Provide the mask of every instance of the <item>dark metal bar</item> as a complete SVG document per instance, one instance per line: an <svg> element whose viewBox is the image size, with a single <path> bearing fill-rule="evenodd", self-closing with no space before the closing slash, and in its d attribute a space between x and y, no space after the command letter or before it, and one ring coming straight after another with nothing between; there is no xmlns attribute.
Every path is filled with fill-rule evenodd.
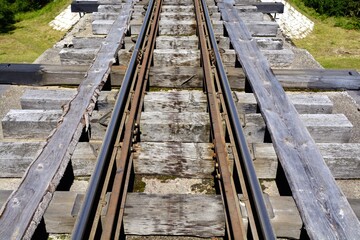
<svg viewBox="0 0 360 240"><path fill-rule="evenodd" d="M134 80L136 83L134 94L132 96L131 106L125 128L124 136L122 142L122 149L117 163L118 163L114 179L110 198L107 207L108 207L104 222L104 225L101 239L111 239L114 234L119 236L122 223L122 219L124 211L125 200L127 193L127 189L123 186L128 184L129 176L125 174L127 173L131 167L129 164L129 159L132 151L131 149L133 142L133 135L136 119L139 114L140 107L144 88L146 74L148 73L147 69L150 65L153 48L155 44L155 39L158 28L158 22L160 14L161 4L161 0L156 0L153 14L150 21L151 23L148 34L146 43L143 47L144 52L139 67L138 74Z"/></svg>
<svg viewBox="0 0 360 240"><path fill-rule="evenodd" d="M128 69L126 73L115 104L111 119L106 132L101 149L99 153L95 169L90 180L89 186L84 199L81 210L76 222L72 235L72 239L88 239L89 233L90 233L91 221L93 219L102 188L103 184L103 180L105 177L108 164L110 159L117 134L117 130L121 121L121 117L124 113L127 97L128 97L132 78L136 69L138 55L145 38L145 33L149 24L149 20L154 4L154 0L150 0L149 4L139 36L135 46L133 54L130 61Z"/></svg>
<svg viewBox="0 0 360 240"><path fill-rule="evenodd" d="M227 107L227 111L232 129L236 148L241 157L244 172L248 187L249 196L254 204L254 212L257 216L262 235L261 239L276 239L267 211L260 185L257 177L253 163L242 128L242 126L238 117L236 106L233 100L231 91L224 67L222 63L221 58L214 33L212 27L210 17L205 0L201 0L205 14L206 22L211 43L214 51L216 62L216 67L220 77L223 96Z"/></svg>
<svg viewBox="0 0 360 240"><path fill-rule="evenodd" d="M280 2L259 2L252 4L252 5L257 7L258 11L264 13L283 13L284 11L284 4Z"/></svg>
<svg viewBox="0 0 360 240"><path fill-rule="evenodd" d="M206 92L208 102L212 133L212 137L214 144L215 152L221 179L220 183L221 183L223 191L221 192L226 211L225 214L227 217L226 222L228 231L227 234L229 238L235 240L246 239L246 233L243 225L242 216L240 210L240 206L231 172L228 165L227 152L224 132L222 128L223 123L221 118L217 95L217 91L215 87L211 61L208 46L208 40L206 32L206 23L204 23L203 14L199 0L194 1L198 35L200 43L201 55L204 78L204 88Z"/></svg>
<svg viewBox="0 0 360 240"><path fill-rule="evenodd" d="M71 11L73 12L88 13L97 12L98 10L99 3L96 1L88 1L82 0L80 1L74 0L71 5Z"/></svg>

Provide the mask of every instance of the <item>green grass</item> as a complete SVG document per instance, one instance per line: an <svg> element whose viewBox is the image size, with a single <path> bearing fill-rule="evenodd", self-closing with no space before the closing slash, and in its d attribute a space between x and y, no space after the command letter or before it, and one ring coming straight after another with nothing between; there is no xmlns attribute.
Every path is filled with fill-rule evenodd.
<svg viewBox="0 0 360 240"><path fill-rule="evenodd" d="M301 0L291 0L292 5L305 15L311 19L315 24L313 32L303 39L293 39L294 43L297 47L307 49L322 66L326 68L339 69L355 69L360 71L360 30L347 30L346 23L340 24L342 22L351 22L353 19L329 17L317 14L314 10L306 7L302 4ZM341 25L344 27L336 27Z"/></svg>
<svg viewBox="0 0 360 240"><path fill-rule="evenodd" d="M49 26L49 22L53 20L56 16L70 4L72 0L55 0L48 4L43 8L37 11L26 13L20 13L16 15L17 22L13 31L4 34L0 34L0 62L3 63L20 63L18 62L31 63L38 57L47 49L51 47L62 38L65 32L58 31L54 30Z"/></svg>

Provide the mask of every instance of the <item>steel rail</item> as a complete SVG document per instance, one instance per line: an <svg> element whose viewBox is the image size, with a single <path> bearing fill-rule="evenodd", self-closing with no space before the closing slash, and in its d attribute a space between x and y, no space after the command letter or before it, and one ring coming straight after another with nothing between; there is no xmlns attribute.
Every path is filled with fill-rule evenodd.
<svg viewBox="0 0 360 240"><path fill-rule="evenodd" d="M124 77L123 82L118 95L111 118L104 137L103 143L98 156L95 168L90 180L89 185L79 214L72 233L72 239L88 239L91 229L91 220L94 218L96 209L103 186L104 178L105 180L108 165L111 158L120 123L125 110L126 102L130 91L131 81L136 70L137 61L140 49L145 39L145 34L154 5L154 0L150 0L141 30L134 48L134 51L129 63L128 68Z"/></svg>
<svg viewBox="0 0 360 240"><path fill-rule="evenodd" d="M209 51L210 46L207 41L205 30L206 30L206 24L203 20L203 13L201 10L201 4L198 0L194 0L196 18L198 35L200 43L201 55L204 78L204 87L207 96L212 129L212 134L217 162L221 179L222 189L222 196L225 207L225 214L227 218L226 224L229 231L227 232L229 239L246 239L245 227L243 225L242 217L240 209L240 204L237 195L234 182L228 164L228 158L225 140L225 136L222 127L222 119L220 114L219 103L217 97L217 91L214 84L214 80Z"/></svg>
<svg viewBox="0 0 360 240"><path fill-rule="evenodd" d="M115 232L115 239L119 239L122 220L127 190L128 189L123 186L128 184L129 174L125 174L126 170L130 172L129 159L131 158L134 132L136 120L141 103L144 86L146 80L145 77L147 70L150 65L153 48L155 44L155 39L158 28L158 24L162 0L156 0L150 24L149 34L147 36L145 47L140 67L139 72L136 78L137 80L135 91L132 97L131 106L127 122L126 123L124 136L122 142L122 149L118 160L117 161L117 167L112 189L104 222L103 232L101 238L105 240L113 238L114 230ZM127 181L123 180L127 177Z"/></svg>
<svg viewBox="0 0 360 240"><path fill-rule="evenodd" d="M239 120L236 107L232 97L231 89L221 59L215 36L212 28L210 16L205 0L201 0L204 12L207 27L210 40L214 53L216 69L217 69L221 82L220 80L223 95L227 109L227 113L229 117L229 121L232 129L235 147L240 157L241 163L235 162L236 165L240 165L244 173L248 192L251 202L253 202L253 209L261 231L259 235L260 239L276 239L267 211L260 185L258 180L250 153L247 144L240 120Z"/></svg>

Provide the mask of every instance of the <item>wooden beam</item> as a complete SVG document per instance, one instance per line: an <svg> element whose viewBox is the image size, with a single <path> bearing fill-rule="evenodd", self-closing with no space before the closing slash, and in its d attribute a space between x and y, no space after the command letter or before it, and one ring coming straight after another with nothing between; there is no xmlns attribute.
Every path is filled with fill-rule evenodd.
<svg viewBox="0 0 360 240"><path fill-rule="evenodd" d="M29 64L6 64L0 64L0 84L26 85L39 86L61 85L78 86L84 78L88 65L77 65L73 66L61 65ZM285 89L305 89L336 90L360 90L360 74L355 70L304 69L272 69L277 78ZM245 76L241 68L228 68L228 75L231 87L235 89L244 89ZM157 75L160 73L172 75L181 73L182 68L184 73L193 71L187 67L168 67L164 68L157 68L149 70L152 76ZM111 79L112 86L119 87L126 70L126 66L112 66ZM200 78L195 85L190 85L193 87L202 87L202 71L194 69L194 70ZM155 86L162 87L161 83L155 82ZM160 81L155 78L154 81Z"/></svg>
<svg viewBox="0 0 360 240"><path fill-rule="evenodd" d="M77 214L78 216L79 207L82 203L84 194L80 192L66 192L56 191L52 201L44 216L44 218L46 225L46 231L49 233L71 233ZM271 218L270 220L274 227L277 237L294 239L298 239L300 236L302 226L302 222L298 210L292 197L284 196L270 196L264 195L267 202L267 209ZM360 216L360 199L348 199L355 212ZM10 195L11 191L0 191L0 208L1 206L1 199L5 199ZM243 217L247 215L246 209L242 208ZM134 197L145 194L137 193L133 193ZM243 218L244 224L248 219ZM140 209L134 209L134 211L139 210L140 212ZM239 197L239 198L241 202L241 197Z"/></svg>
<svg viewBox="0 0 360 240"><path fill-rule="evenodd" d="M78 89L78 93L68 106L65 112L60 125L56 129L39 156L32 162L23 178L20 186L14 191L5 204L2 209L0 220L0 236L4 239L30 239L41 220L44 213L52 197L54 192L62 177L81 134L88 115L92 112L95 104L92 99L97 97L97 92L101 89L109 74L111 66L115 61L115 57L119 49L130 19L132 2L125 5L119 17L114 24L109 34L105 40L107 44L102 45L96 58L90 67L85 78L80 85Z"/></svg>
<svg viewBox="0 0 360 240"><path fill-rule="evenodd" d="M337 185L319 150L310 135L295 108L285 93L281 85L272 71L267 61L252 38L244 23L238 15L233 5L226 3L218 3L223 19L233 47L237 53L239 60L247 76L259 104L274 146L298 207L307 232L311 239L360 239L360 223L343 193Z"/></svg>
<svg viewBox="0 0 360 240"><path fill-rule="evenodd" d="M170 142L141 142L135 146L134 161L134 168L135 174L152 175L175 176L189 178L213 178L212 174L214 170L213 151L213 144L209 143L192 143ZM158 155L161 151L162 155Z"/></svg>
<svg viewBox="0 0 360 240"><path fill-rule="evenodd" d="M225 232L225 218L221 196L211 195L181 194L168 194L164 195L156 194L132 193L128 193L125 207L124 220L124 230L125 234L138 235L177 235L188 236L209 237L224 236Z"/></svg>

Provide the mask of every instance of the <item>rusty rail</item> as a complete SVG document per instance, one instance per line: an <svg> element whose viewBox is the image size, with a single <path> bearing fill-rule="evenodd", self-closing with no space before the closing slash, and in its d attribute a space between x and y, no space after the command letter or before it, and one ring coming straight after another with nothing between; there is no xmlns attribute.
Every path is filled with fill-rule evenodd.
<svg viewBox="0 0 360 240"><path fill-rule="evenodd" d="M106 143L102 147L98 157L97 163L86 194L83 205L72 234L72 239L93 239L101 237L103 239L118 238L121 233L122 221L122 217L131 169L132 164L131 147L133 143L134 137L137 133L137 125L135 120L141 109L140 98L146 84L149 65L153 48L158 25L159 14L161 6L161 0L150 0L141 31L137 40L135 48L115 105L111 120L104 138ZM107 190L112 185L112 192L105 221L106 223L103 230L99 227L101 211L105 204ZM131 109L129 113L127 109Z"/></svg>
<svg viewBox="0 0 360 240"><path fill-rule="evenodd" d="M216 157L218 162L222 194L226 211L228 236L231 239L242 239L247 237L242 225L242 218L239 209L238 189L243 194L248 213L250 226L251 238L256 239L275 239L275 235L271 225L254 167L237 112L229 84L221 59L211 24L210 16L207 8L205 0L194 0L198 25L198 32L201 43L201 49L204 77L209 102L209 106L213 130L213 139L215 146ZM224 132L227 132L230 139L234 157L234 166L233 173L229 172ZM220 109L219 105L221 105L223 110L224 119L220 118ZM226 122L227 129L222 130L222 120ZM237 175L238 181L234 182L234 175Z"/></svg>

